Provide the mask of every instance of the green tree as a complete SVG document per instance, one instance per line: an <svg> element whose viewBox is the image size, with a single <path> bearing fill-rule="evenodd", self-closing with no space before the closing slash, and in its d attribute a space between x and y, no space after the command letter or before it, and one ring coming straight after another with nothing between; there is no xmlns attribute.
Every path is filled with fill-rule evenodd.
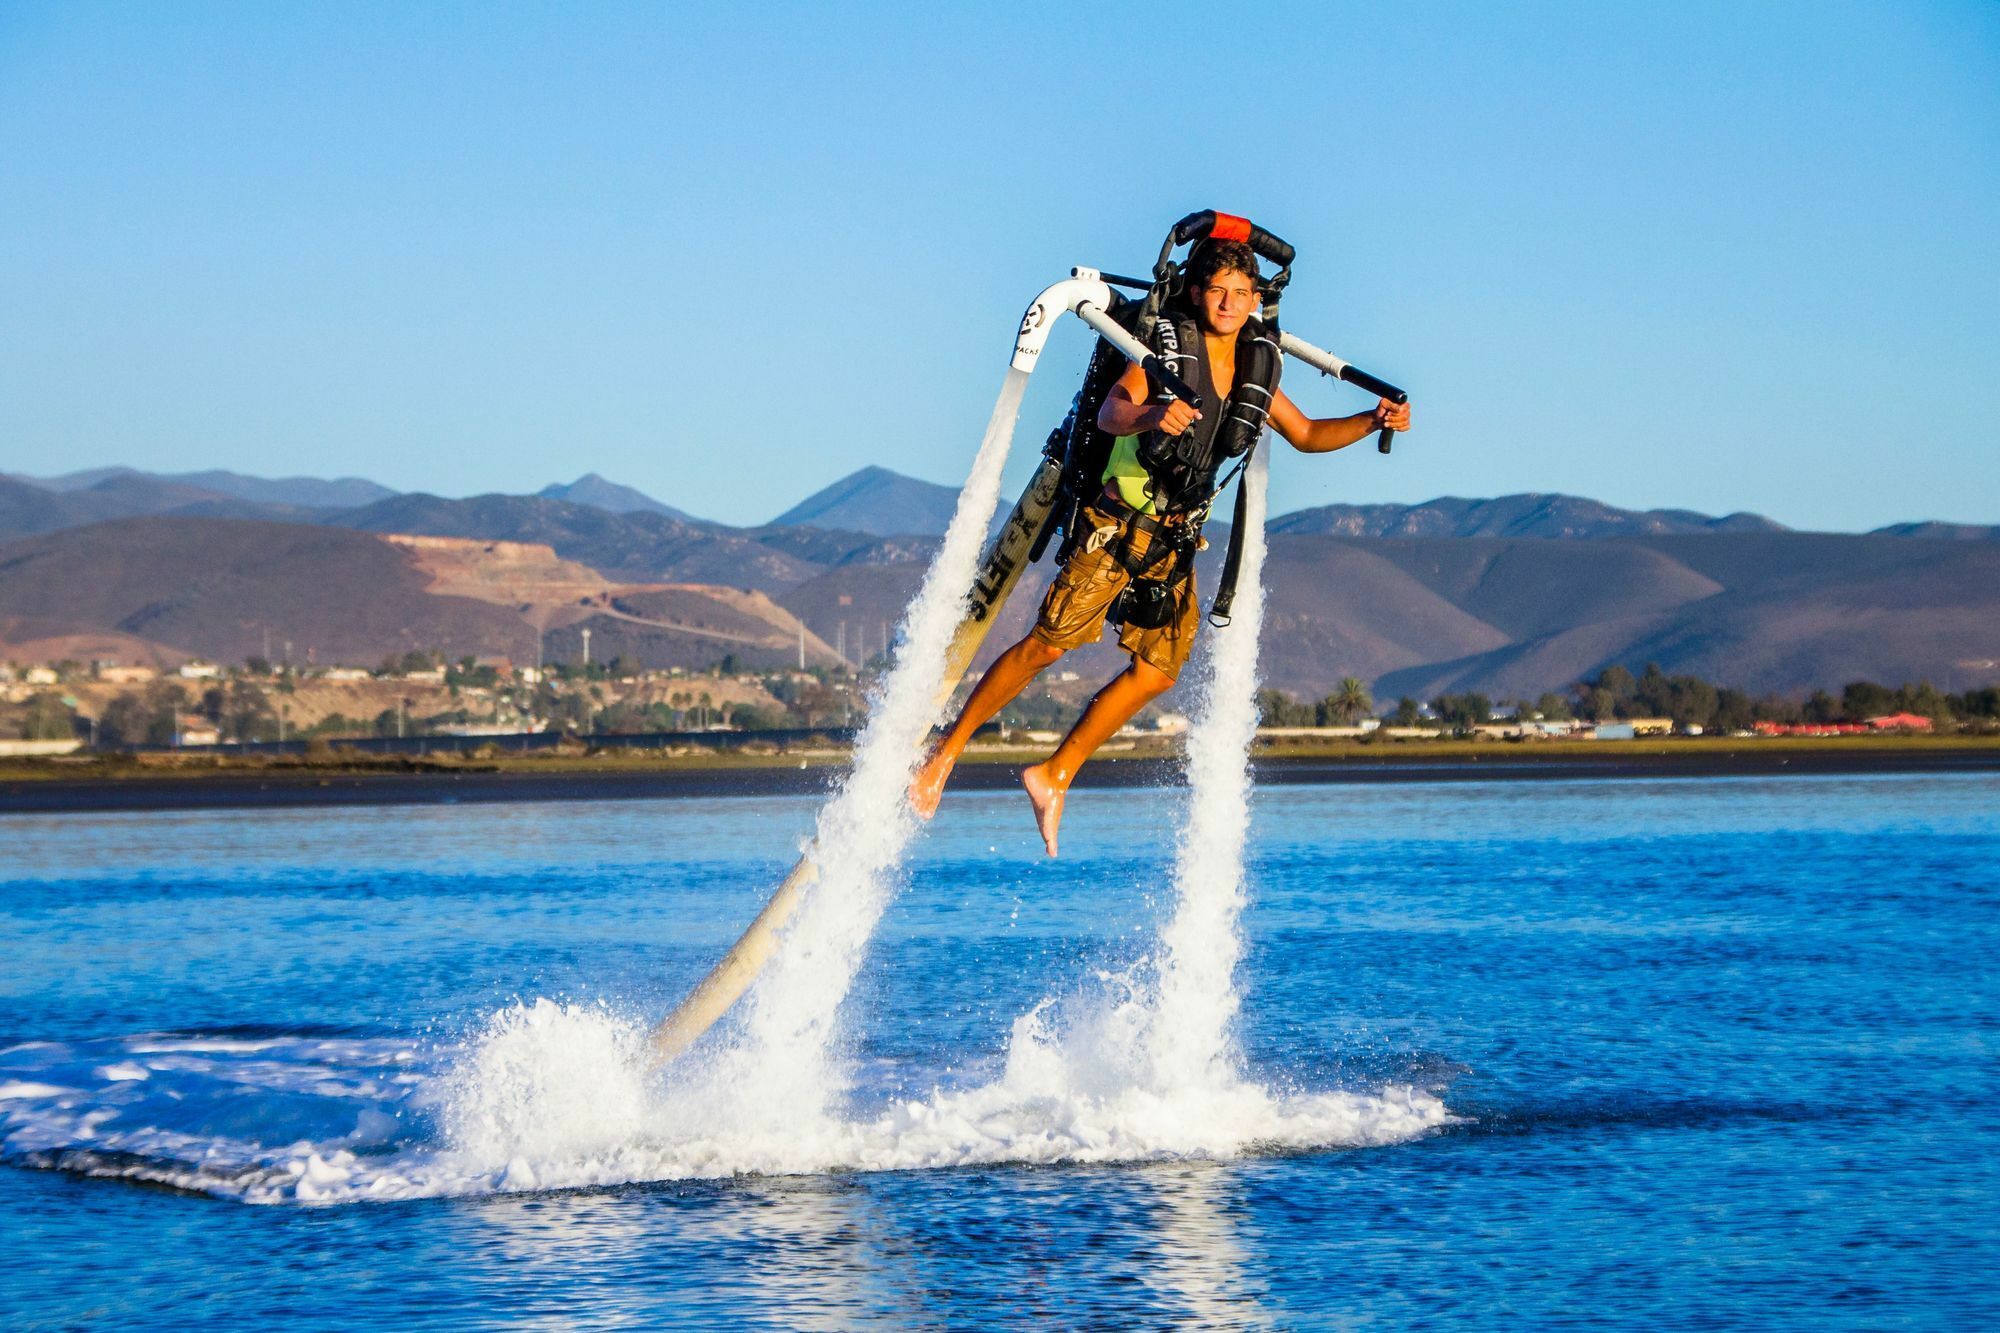
<svg viewBox="0 0 2000 1333"><path fill-rule="evenodd" d="M1897 701L1895 693L1885 687L1870 681L1858 680L1849 683L1844 687L1840 703L1840 712L1848 722L1862 722L1871 717L1884 715L1896 711Z"/></svg>
<svg viewBox="0 0 2000 1333"><path fill-rule="evenodd" d="M728 719L731 725L746 731L777 730L787 727L790 720L782 710L744 704L735 706L730 710Z"/></svg>
<svg viewBox="0 0 2000 1333"><path fill-rule="evenodd" d="M1905 684L1896 693L1897 709L1928 717L1940 722L1952 721L1955 715L1949 698L1928 681L1921 681L1914 684Z"/></svg>
<svg viewBox="0 0 2000 1333"><path fill-rule="evenodd" d="M75 736L74 716L60 696L52 692L39 692L29 699L21 725L23 740L69 740Z"/></svg>
<svg viewBox="0 0 2000 1333"><path fill-rule="evenodd" d="M1716 706L1709 722L1717 730L1732 732L1749 730L1757 719L1756 706L1748 694L1740 690L1729 688L1717 690Z"/></svg>
<svg viewBox="0 0 2000 1333"><path fill-rule="evenodd" d="M114 697L106 706L99 720L98 739L100 745L115 746L138 746L152 743L149 735L153 714L139 694L127 692ZM167 739L171 740L171 730L169 726Z"/></svg>
<svg viewBox="0 0 2000 1333"><path fill-rule="evenodd" d="M204 700L204 710L217 724L226 738L241 742L275 739L278 731L277 716L264 690L247 679L232 679L223 690L210 690ZM221 696L211 708L210 701L216 695Z"/></svg>
<svg viewBox="0 0 2000 1333"><path fill-rule="evenodd" d="M596 734L642 734L651 729L650 720L645 710L625 701L619 701L595 714L593 730Z"/></svg>
<svg viewBox="0 0 2000 1333"><path fill-rule="evenodd" d="M1267 687L1256 692L1255 701L1261 725L1279 727L1314 725L1314 712L1311 706L1297 702L1286 692Z"/></svg>
<svg viewBox="0 0 2000 1333"><path fill-rule="evenodd" d="M1632 700L1637 683L1630 672L1622 666L1615 664L1604 669L1592 684L1594 688L1608 692L1617 704L1622 705ZM1658 671L1656 666L1651 670Z"/></svg>
<svg viewBox="0 0 2000 1333"><path fill-rule="evenodd" d="M1415 698L1405 696L1398 699L1396 707L1389 720L1398 727L1411 728L1418 726L1422 718L1421 706Z"/></svg>
<svg viewBox="0 0 2000 1333"><path fill-rule="evenodd" d="M1533 711L1540 714L1542 719L1548 721L1567 721L1574 717L1568 700L1558 694L1551 692L1544 692L1533 706Z"/></svg>
<svg viewBox="0 0 2000 1333"><path fill-rule="evenodd" d="M1990 686L1979 689L1969 689L1962 694L1949 697L1950 706L1955 716L1985 719L2000 719L2000 686Z"/></svg>
<svg viewBox="0 0 2000 1333"><path fill-rule="evenodd" d="M1329 725L1336 722L1351 726L1372 711L1374 702L1366 683L1358 678L1350 676L1341 679L1333 692L1321 700L1316 721L1321 725Z"/></svg>
<svg viewBox="0 0 2000 1333"><path fill-rule="evenodd" d="M1469 732L1476 726L1488 722L1492 709L1491 700L1483 694L1470 692L1457 695L1443 695L1431 701L1431 708L1449 728L1461 734Z"/></svg>

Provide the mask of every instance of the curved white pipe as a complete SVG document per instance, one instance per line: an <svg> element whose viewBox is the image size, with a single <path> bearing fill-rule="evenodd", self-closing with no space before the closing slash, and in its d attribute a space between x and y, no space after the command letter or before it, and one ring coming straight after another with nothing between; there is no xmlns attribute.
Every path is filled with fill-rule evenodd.
<svg viewBox="0 0 2000 1333"><path fill-rule="evenodd" d="M1010 363L1013 369L1032 373L1057 317L1062 313L1072 311L1082 315L1085 306L1100 313L1112 303L1112 291L1093 269L1076 268L1072 277L1051 285L1036 297L1024 313Z"/></svg>

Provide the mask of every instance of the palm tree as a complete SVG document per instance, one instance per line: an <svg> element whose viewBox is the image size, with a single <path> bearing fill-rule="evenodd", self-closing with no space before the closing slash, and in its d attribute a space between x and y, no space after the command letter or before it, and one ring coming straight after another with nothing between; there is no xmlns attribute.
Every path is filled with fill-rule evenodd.
<svg viewBox="0 0 2000 1333"><path fill-rule="evenodd" d="M1330 699L1333 713L1349 726L1373 711L1373 701L1367 685L1360 679L1350 676L1342 679Z"/></svg>

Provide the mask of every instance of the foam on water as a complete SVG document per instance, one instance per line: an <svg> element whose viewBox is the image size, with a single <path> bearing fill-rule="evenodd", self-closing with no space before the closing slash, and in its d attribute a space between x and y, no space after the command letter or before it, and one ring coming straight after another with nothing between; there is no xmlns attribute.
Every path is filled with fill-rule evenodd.
<svg viewBox="0 0 2000 1333"><path fill-rule="evenodd" d="M1166 1088L1152 1078L1143 1046L1131 1040L1151 1019L1140 987L1112 977L1098 998L1046 1003L1015 1021L1005 1065L993 1080L917 1098L880 1097L869 1107L777 1129L739 1118L732 1099L697 1083L662 1083L648 1064L646 1021L604 1009L539 1001L502 1010L461 1050L393 1040L284 1041L265 1063L223 1053L197 1066L154 1067L149 1080L95 1080L88 1075L132 1039L83 1044L47 1058L66 1082L13 1083L14 1097L0 1112L0 1161L154 1183L260 1204L319 1204L587 1187L665 1180L1025 1163L1137 1161L1396 1143L1424 1134L1446 1118L1435 1098L1409 1090L1279 1095L1242 1079Z"/></svg>
<svg viewBox="0 0 2000 1333"><path fill-rule="evenodd" d="M897 663L875 701L849 777L817 821L819 877L729 1040L654 1069L644 1017L543 999L503 1009L461 1045L287 1035L149 1034L79 1044L29 1043L0 1052L0 1161L153 1181L258 1203L320 1203L594 1186L684 1178L1023 1163L1127 1161L1402 1142L1449 1119L1437 1098L1411 1089L1277 1093L1247 1077L1232 1044L1249 810L1266 477L1261 451L1245 478L1250 509L1236 623L1211 637L1187 759L1191 794L1172 872L1174 907L1151 957L1088 978L1013 1020L1002 1066L913 1099L862 1085L841 1058L835 1022L893 889L892 879L916 826L903 796L934 715L942 661L992 513L1025 377L1010 374L942 549L899 631Z"/></svg>

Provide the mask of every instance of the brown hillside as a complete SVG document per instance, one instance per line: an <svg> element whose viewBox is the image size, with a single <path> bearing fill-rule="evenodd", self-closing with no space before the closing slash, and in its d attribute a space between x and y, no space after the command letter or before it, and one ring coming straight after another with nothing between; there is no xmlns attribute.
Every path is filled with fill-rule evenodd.
<svg viewBox="0 0 2000 1333"><path fill-rule="evenodd" d="M222 661L238 661L290 639L295 660L371 662L394 650L441 648L451 653L533 655L534 633L515 612L483 602L429 593L427 576L407 552L372 535L336 529L267 523L177 518L132 518L71 529L0 545L0 609L78 634L114 630Z"/></svg>

